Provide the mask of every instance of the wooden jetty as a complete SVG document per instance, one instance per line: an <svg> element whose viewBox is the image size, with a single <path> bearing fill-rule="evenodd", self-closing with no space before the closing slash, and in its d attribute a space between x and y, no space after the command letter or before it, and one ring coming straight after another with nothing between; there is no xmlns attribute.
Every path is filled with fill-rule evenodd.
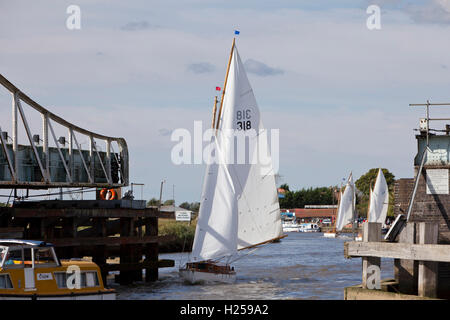
<svg viewBox="0 0 450 320"><path fill-rule="evenodd" d="M428 102L411 106L426 106L426 118L420 120L420 134L416 135L418 150L414 162L415 177L411 179L400 179L395 182L394 191L394 212L395 216L404 215L405 221L397 236L389 242L381 240L380 225L369 223L364 225L363 242L349 242L345 244L345 256L349 258L361 257L363 261L362 280L361 285L345 289L345 299L406 299L429 298L450 299L450 155L450 125L446 125L444 130L430 129L430 121L449 121L450 118L430 118L429 107L435 105L441 106L450 104L432 104ZM379 276L380 258L393 258L395 279L391 281L380 282ZM379 284L378 288L374 288L373 283Z"/></svg>
<svg viewBox="0 0 450 320"><path fill-rule="evenodd" d="M15 202L13 207L0 207L0 238L18 238L43 240L54 244L58 256L63 259L90 257L100 266L105 281L108 271L121 271L118 280L120 284L128 284L134 281L155 281L158 277L158 268L174 266L174 260L158 260L158 244L169 239L158 235L158 217L166 217L172 213L161 213L156 207L146 208L145 201L127 200L51 200L31 202ZM120 257L120 263L107 263L107 259L112 259ZM142 276L145 269L145 277Z"/></svg>
<svg viewBox="0 0 450 320"><path fill-rule="evenodd" d="M450 286L448 282L446 268L450 263L450 244L438 244L438 223L410 222L400 231L398 242L387 242L381 240L381 224L365 222L363 230L363 242L346 242L344 246L344 254L346 258L362 257L362 285L345 288L345 300L376 299L426 299L433 298L450 299ZM393 258L395 279L381 281L381 258Z"/></svg>

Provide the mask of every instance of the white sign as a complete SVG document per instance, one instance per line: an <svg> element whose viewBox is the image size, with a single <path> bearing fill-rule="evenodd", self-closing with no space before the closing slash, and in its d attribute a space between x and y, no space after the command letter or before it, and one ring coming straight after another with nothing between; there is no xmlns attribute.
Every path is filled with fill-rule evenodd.
<svg viewBox="0 0 450 320"><path fill-rule="evenodd" d="M37 280L52 280L53 278L52 279L52 274L50 273L37 273Z"/></svg>
<svg viewBox="0 0 450 320"><path fill-rule="evenodd" d="M191 221L191 211L176 211L175 214L176 221Z"/></svg>
<svg viewBox="0 0 450 320"><path fill-rule="evenodd" d="M427 194L449 194L449 169L426 169L426 190Z"/></svg>

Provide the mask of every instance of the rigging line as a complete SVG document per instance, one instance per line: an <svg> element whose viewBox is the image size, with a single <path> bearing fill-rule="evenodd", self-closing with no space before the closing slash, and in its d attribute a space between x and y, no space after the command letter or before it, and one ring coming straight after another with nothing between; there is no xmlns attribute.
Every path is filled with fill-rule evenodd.
<svg viewBox="0 0 450 320"><path fill-rule="evenodd" d="M8 206L10 200L13 192L13 190L12 188L6 204Z"/></svg>
<svg viewBox="0 0 450 320"><path fill-rule="evenodd" d="M230 264L235 262L251 254L262 247L259 246L254 248L252 249L254 250L251 250L245 254L240 255L238 254L237 258L234 260L232 260L229 262Z"/></svg>

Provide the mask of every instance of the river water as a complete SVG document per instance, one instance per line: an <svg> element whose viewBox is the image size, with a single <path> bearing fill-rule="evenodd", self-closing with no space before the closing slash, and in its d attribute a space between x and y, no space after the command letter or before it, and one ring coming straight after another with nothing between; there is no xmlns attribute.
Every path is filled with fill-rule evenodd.
<svg viewBox="0 0 450 320"><path fill-rule="evenodd" d="M237 273L237 280L235 284L212 284L190 285L183 282L178 273L180 262L184 264L188 258L187 253L160 254L160 259L175 259L175 267L159 269L159 280L149 284L139 283L128 286L120 286L112 283L109 285L118 291L118 299L135 300L141 299L150 300L172 299L181 300L190 299L197 300L250 299L336 299L340 300L344 298L344 287L361 284L362 258L344 259L344 241L351 241L350 237L332 239L324 238L322 233L302 233L290 232L287 237L276 243L265 245L238 260L233 264ZM381 279L393 278L393 259L382 259L381 270Z"/></svg>

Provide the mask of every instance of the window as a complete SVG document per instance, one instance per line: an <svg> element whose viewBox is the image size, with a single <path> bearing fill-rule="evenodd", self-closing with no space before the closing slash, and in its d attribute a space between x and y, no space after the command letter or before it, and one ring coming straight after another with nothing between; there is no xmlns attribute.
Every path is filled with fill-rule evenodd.
<svg viewBox="0 0 450 320"><path fill-rule="evenodd" d="M34 249L34 251L35 267L39 267L40 265L44 265L48 266L49 264L54 265L56 265L56 263L53 255L52 248L48 247L49 248L40 248Z"/></svg>
<svg viewBox="0 0 450 320"><path fill-rule="evenodd" d="M13 287L9 274L4 274L0 275L0 289L12 289Z"/></svg>
<svg viewBox="0 0 450 320"><path fill-rule="evenodd" d="M85 271L80 273L80 288L98 287L99 283L98 276L96 271ZM71 274L68 275L66 272L55 272L54 274L57 284L58 288L67 288L67 279L69 275L69 278Z"/></svg>
<svg viewBox="0 0 450 320"><path fill-rule="evenodd" d="M23 268L23 262L22 251L19 247L18 249L9 249L4 260L3 265L4 267L9 268Z"/></svg>

